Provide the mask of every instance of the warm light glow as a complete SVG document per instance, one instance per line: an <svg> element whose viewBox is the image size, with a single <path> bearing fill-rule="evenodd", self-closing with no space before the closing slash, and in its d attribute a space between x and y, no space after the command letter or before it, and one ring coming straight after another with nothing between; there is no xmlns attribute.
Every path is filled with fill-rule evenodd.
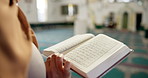
<svg viewBox="0 0 148 78"><path fill-rule="evenodd" d="M110 3L111 1L111 3L115 1L113 0L109 0Z"/></svg>
<svg viewBox="0 0 148 78"><path fill-rule="evenodd" d="M47 0L37 0L37 5L38 17L38 21L43 22L45 22L47 19Z"/></svg>
<svg viewBox="0 0 148 78"><path fill-rule="evenodd" d="M73 4L68 4L68 14L69 16L73 16L74 9L73 8Z"/></svg>
<svg viewBox="0 0 148 78"><path fill-rule="evenodd" d="M138 5L142 6L143 2L142 4L142 1L138 1L138 3L137 1Z"/></svg>
<svg viewBox="0 0 148 78"><path fill-rule="evenodd" d="M125 2L130 2L130 0L122 0Z"/></svg>
<svg viewBox="0 0 148 78"><path fill-rule="evenodd" d="M130 2L132 0L116 0L119 2Z"/></svg>

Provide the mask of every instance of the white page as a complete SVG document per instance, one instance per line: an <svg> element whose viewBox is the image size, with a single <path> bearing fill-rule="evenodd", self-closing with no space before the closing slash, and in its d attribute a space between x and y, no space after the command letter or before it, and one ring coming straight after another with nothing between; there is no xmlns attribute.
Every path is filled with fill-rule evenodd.
<svg viewBox="0 0 148 78"><path fill-rule="evenodd" d="M80 69L84 69L88 67L94 62L104 55L106 53L109 51L119 43L119 42L111 38L101 34L99 35L98 35L95 37L91 39L85 43L81 45L77 48L73 50L65 55L66 59L70 60L74 65Z"/></svg>
<svg viewBox="0 0 148 78"><path fill-rule="evenodd" d="M90 39L94 37L94 35L92 34L84 34L82 35L77 35L70 38L57 44L46 49L43 50L45 51L49 51L58 52L61 53L59 52L64 52L64 51L73 47L81 43Z"/></svg>

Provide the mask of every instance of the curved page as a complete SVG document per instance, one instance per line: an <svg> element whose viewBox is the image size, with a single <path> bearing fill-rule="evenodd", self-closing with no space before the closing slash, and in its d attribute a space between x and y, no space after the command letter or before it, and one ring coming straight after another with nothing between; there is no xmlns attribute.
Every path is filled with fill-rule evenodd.
<svg viewBox="0 0 148 78"><path fill-rule="evenodd" d="M47 52L49 51L52 52L56 52L54 53L59 52L57 53L63 52L69 49L82 43L94 37L94 35L92 34L85 34L81 35L77 35L72 37L57 44L46 49L43 50Z"/></svg>

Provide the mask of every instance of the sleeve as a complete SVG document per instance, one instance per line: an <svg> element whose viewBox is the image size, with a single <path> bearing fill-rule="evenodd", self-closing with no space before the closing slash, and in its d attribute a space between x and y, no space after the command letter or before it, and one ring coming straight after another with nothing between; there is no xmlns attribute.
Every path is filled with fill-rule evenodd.
<svg viewBox="0 0 148 78"><path fill-rule="evenodd" d="M27 78L27 74L28 66L30 59L32 50L31 43L32 39L30 33L31 35L30 29L29 31L29 26L26 26L26 30L28 31L24 31L22 26L21 25L21 21L18 17L18 7L16 5L16 1L14 0L0 0L0 78Z"/></svg>

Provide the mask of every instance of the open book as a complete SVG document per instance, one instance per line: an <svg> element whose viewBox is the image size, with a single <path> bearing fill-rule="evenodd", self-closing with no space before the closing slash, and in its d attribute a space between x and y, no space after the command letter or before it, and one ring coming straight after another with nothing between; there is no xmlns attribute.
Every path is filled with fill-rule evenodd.
<svg viewBox="0 0 148 78"><path fill-rule="evenodd" d="M108 36L103 34L98 34L100 35L95 36L91 34L85 34L83 35L77 35L70 38L66 40L48 48L43 50L45 51L42 53L47 56L51 55L53 53L63 53L64 55L64 59L69 60L72 64L72 65L71 69L73 70L82 76L88 78L93 78L100 77L102 76L117 64L128 55L133 51L124 44L123 43L116 40Z"/></svg>

